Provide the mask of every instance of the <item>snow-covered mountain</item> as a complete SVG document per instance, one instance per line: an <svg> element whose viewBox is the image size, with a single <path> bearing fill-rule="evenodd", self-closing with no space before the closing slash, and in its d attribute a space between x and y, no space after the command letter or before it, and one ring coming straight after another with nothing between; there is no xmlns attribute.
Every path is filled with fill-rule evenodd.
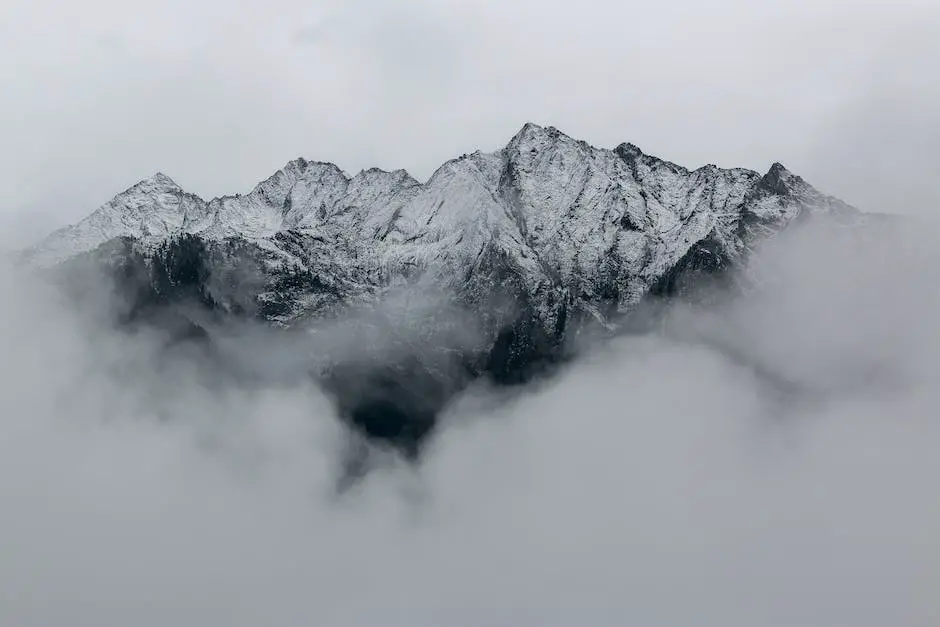
<svg viewBox="0 0 940 627"><path fill-rule="evenodd" d="M796 222L819 215L850 222L864 219L856 209L820 192L777 162L764 174L745 169L722 169L711 165L691 170L646 154L631 143L600 150L552 128L527 124L498 152L465 154L442 165L424 184L402 171L365 170L350 178L334 164L295 159L247 194L205 200L184 191L166 175L157 174L120 194L80 222L55 232L25 255L43 268L89 258L136 279L135 311L142 306L165 306L183 298L194 299L215 311L258 318L292 328L313 320L333 319L351 307L385 301L405 285L444 295L477 320L479 337L468 369L515 381L528 366L554 355L570 335L592 322L609 329L647 295L682 292L737 265L754 244ZM433 313L412 323L423 329L440 321Z"/></svg>
<svg viewBox="0 0 940 627"><path fill-rule="evenodd" d="M153 250L175 237L193 235L206 242L242 241L258 248L268 267L301 272L333 264L355 269L366 285L343 287L369 289L400 275L433 274L437 278L462 283L495 255L500 257L533 296L549 292L587 307L599 300L614 301L620 309L633 305L685 257L700 247L731 260L741 253L755 236L778 229L806 214L853 215L857 210L821 193L777 163L764 175L745 169L721 169L710 165L692 171L646 154L630 143L611 150L595 148L549 127L526 124L501 151L463 155L444 164L423 185L403 171L365 170L350 178L333 164L295 159L245 195L226 196L207 201L186 192L161 172L121 193L80 222L55 232L28 253L35 263L48 266L91 251L116 238L126 238ZM291 310L287 317L303 313L302 308Z"/></svg>

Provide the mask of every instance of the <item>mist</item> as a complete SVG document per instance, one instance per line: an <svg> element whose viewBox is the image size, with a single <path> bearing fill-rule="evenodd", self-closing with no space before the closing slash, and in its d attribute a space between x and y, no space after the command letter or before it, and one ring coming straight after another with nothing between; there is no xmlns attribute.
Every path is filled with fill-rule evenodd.
<svg viewBox="0 0 940 627"><path fill-rule="evenodd" d="M891 229L848 230L821 223L787 231L760 250L746 270L757 288L709 307L670 305L654 329L626 335L590 351L552 378L510 394L474 385L449 407L419 464L408 464L386 450L373 470L342 494L335 489L345 449L354 437L342 424L328 395L304 377L274 376L244 386L206 375L207 362L185 350L167 357L159 332L120 332L77 310L55 289L6 266L2 271L0 398L0 624L21 626L304 625L491 625L926 626L940 623L940 494L934 482L940 471L940 358L937 225L911 222ZM249 355L273 368L282 345L253 338Z"/></svg>

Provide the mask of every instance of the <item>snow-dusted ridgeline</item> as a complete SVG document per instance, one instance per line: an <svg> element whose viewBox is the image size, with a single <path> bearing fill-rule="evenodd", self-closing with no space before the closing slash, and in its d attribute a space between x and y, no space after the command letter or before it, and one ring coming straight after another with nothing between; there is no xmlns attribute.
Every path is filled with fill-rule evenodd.
<svg viewBox="0 0 940 627"><path fill-rule="evenodd" d="M443 278L472 275L476 265L495 253L508 262L534 294L552 287L583 303L612 294L622 308L632 305L694 246L706 240L732 258L746 246L750 234L777 230L807 212L851 214L856 210L820 193L777 163L764 175L745 169L722 169L709 165L692 171L646 154L630 143L611 150L595 148L549 127L526 124L501 151L465 155L445 163L423 185L403 171L365 170L350 178L334 164L295 159L247 194L204 200L183 190L166 175L158 174L131 187L76 224L55 232L28 253L35 263L48 266L92 250L115 237L129 238L150 247L186 233L211 242L239 237L300 269L311 260L302 246L284 247L278 234L291 233L317 243L319 264L328 250L335 265L380 268L391 274L425 268Z"/></svg>
<svg viewBox="0 0 940 627"><path fill-rule="evenodd" d="M250 316L315 333L317 325L298 325L302 321L357 322L358 317L336 316L357 305L405 307L395 324L408 326L390 334L386 323L336 335L352 339L347 346L318 345L318 357L325 386L334 391L341 414L370 433L414 449L433 423L435 414L468 379L485 374L502 383L525 380L531 370L565 355L568 339L594 320L609 329L648 293L673 294L739 264L759 240L816 214L854 223L865 220L857 210L821 193L777 163L765 173L707 165L693 171L646 154L631 143L601 150L551 128L527 124L500 151L468 154L444 163L424 184L402 171L367 170L350 177L333 164L296 159L246 194L204 201L160 173L126 190L79 223L59 230L25 254L36 266L69 269L87 261L110 268L129 303L128 315L165 324L170 319L184 336L200 325L187 317L193 300L216 312ZM396 286L416 283L457 303L460 313L395 302Z"/></svg>

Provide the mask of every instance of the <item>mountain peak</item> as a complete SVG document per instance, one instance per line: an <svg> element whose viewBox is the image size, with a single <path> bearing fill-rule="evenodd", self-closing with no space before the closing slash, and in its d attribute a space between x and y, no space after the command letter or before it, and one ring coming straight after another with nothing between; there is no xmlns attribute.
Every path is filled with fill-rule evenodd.
<svg viewBox="0 0 940 627"><path fill-rule="evenodd" d="M542 126L529 122L524 125L512 138L506 148L519 152L535 152L547 147L560 144L583 144L553 126Z"/></svg>
<svg viewBox="0 0 940 627"><path fill-rule="evenodd" d="M624 142L619 145L615 148L615 152L627 161L635 160L646 155L639 147L632 143Z"/></svg>
<svg viewBox="0 0 940 627"><path fill-rule="evenodd" d="M298 157L287 162L281 170L286 171L302 171L307 167L308 161L302 157Z"/></svg>
<svg viewBox="0 0 940 627"><path fill-rule="evenodd" d="M795 184L802 182L802 179L791 172L780 162L774 162L768 171L761 179L759 184L761 188L765 189L775 194L785 195L792 189Z"/></svg>
<svg viewBox="0 0 940 627"><path fill-rule="evenodd" d="M504 149L450 160L422 185L400 170L367 169L350 178L333 163L295 159L245 196L229 196L209 201L181 192L171 178L159 172L77 224L58 231L30 253L30 261L46 267L122 238L89 258L114 275L129 312L156 320L183 319L201 302L210 321L242 316L301 331L287 341L306 336L307 326L326 322L324 350L304 351L302 373L320 374L341 415L368 434L414 450L452 395L482 376L494 382L516 383L570 357L571 339L591 338L595 327L606 334L647 297L696 296L696 288L725 282L729 272L743 267L748 253L762 238L814 213L849 215L845 206L819 194L777 162L765 173L709 168L692 172L623 142L614 150L595 148L556 129L527 122ZM350 319L352 334L332 332L344 311L376 313ZM411 288L430 290L415 299Z"/></svg>
<svg viewBox="0 0 940 627"><path fill-rule="evenodd" d="M428 256L413 249L419 241L439 242L453 226L453 240L483 244L484 232L463 239L456 231L466 227L461 216L470 216L514 246L573 238L569 248L583 257L580 246L607 251L608 239L593 241L586 234L612 216L620 216L609 224L649 225L648 229L635 228L629 238L613 237L621 248L614 252L640 265L638 233L669 239L657 262L662 268L670 264L712 223L705 218L720 211L710 204L712 196L690 196L682 190L704 178L721 181L716 193L729 225L740 215L794 216L804 204L831 204L777 161L763 176L753 171L726 171L708 167L693 180L689 170L645 153L633 143L623 142L612 151L593 147L552 127L526 122L504 148L490 153L475 152L446 162L423 184L404 171L369 168L351 177L333 163L295 158L247 194L206 201L185 192L168 176L160 171L119 195L75 228L66 228L47 241L46 249L62 249L62 257L91 249L118 235L153 242L184 232L208 239L229 237L268 238L283 230L317 228L341 215L343 228L369 224L361 233L343 231L345 236L368 248L374 233L393 234L386 245L405 239L411 248L394 251L394 255ZM504 208L512 218L512 224L502 224ZM678 219L687 229L668 227ZM520 235L514 239L507 234L519 227ZM503 192L520 193L515 200ZM474 210L458 211L452 207L470 207ZM502 185L512 177L515 186Z"/></svg>
<svg viewBox="0 0 940 627"><path fill-rule="evenodd" d="M545 128L542 126L533 122L526 122L514 136L514 138L524 136L529 134L540 133L544 132Z"/></svg>
<svg viewBox="0 0 940 627"><path fill-rule="evenodd" d="M149 177L138 182L133 188L164 189L178 190L182 188L171 178L162 172L158 171Z"/></svg>
<svg viewBox="0 0 940 627"><path fill-rule="evenodd" d="M783 177L790 176L791 172L780 162L774 162L768 171L768 175L779 177Z"/></svg>
<svg viewBox="0 0 940 627"><path fill-rule="evenodd" d="M375 167L371 168L360 170L360 172L350 179L350 183L356 182L369 181L375 182L382 181L396 182L399 184L408 186L421 184L416 180L405 169L398 169L390 171Z"/></svg>
<svg viewBox="0 0 940 627"><path fill-rule="evenodd" d="M522 127L512 138L509 143L512 144L521 141L526 141L535 138L544 138L564 136L564 134L555 127L550 125L544 126L531 122L527 122Z"/></svg>
<svg viewBox="0 0 940 627"><path fill-rule="evenodd" d="M321 173L325 172L340 175L344 178L348 178L339 166L331 162L312 160L306 159L301 156L288 162L279 172L293 174L299 176L307 176L311 175L316 176Z"/></svg>

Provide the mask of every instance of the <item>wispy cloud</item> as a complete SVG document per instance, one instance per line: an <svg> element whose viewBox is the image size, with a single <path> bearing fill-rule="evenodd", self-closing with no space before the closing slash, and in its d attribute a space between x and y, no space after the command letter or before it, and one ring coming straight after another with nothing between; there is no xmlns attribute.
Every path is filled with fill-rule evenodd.
<svg viewBox="0 0 940 627"><path fill-rule="evenodd" d="M549 384L504 398L482 388L469 391L448 411L443 427L418 468L389 457L341 498L334 491L346 440L329 399L302 377L273 377L245 387L209 376L206 363L190 354L165 355L158 336L118 334L77 314L52 290L4 272L0 334L5 348L0 365L0 555L0 623L26 626L331 624L746 625L935 625L939 617L937 532L940 507L929 486L938 472L940 348L932 322L938 317L936 230L920 227L861 240L827 230L797 230L764 251L753 267L775 285L712 310L670 312L665 332L636 334L591 353ZM271 341L244 353L261 369L291 347ZM797 382L797 397L774 395L765 372Z"/></svg>

